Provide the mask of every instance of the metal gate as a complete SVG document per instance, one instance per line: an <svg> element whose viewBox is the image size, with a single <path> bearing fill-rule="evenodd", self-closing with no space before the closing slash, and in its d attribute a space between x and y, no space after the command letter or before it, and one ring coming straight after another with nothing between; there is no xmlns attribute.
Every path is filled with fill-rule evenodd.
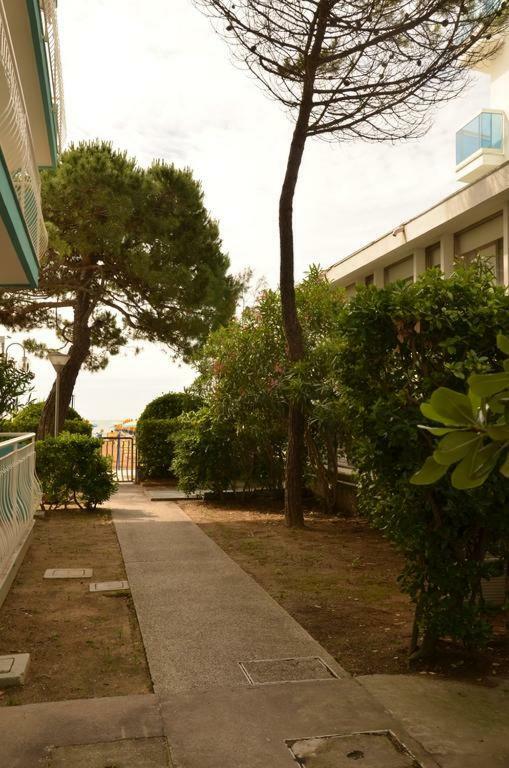
<svg viewBox="0 0 509 768"><path fill-rule="evenodd" d="M101 437L101 454L111 459L113 472L118 482L137 482L137 455L136 440L134 436L119 436L105 437Z"/></svg>

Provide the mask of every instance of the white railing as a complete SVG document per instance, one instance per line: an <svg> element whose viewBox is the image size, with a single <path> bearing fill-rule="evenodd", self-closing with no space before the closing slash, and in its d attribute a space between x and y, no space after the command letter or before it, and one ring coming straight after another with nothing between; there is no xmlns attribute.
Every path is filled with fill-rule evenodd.
<svg viewBox="0 0 509 768"><path fill-rule="evenodd" d="M35 512L40 505L41 493L35 470L35 435L31 433L2 433L0 437L0 579L9 570L12 557L32 526Z"/></svg>
<svg viewBox="0 0 509 768"><path fill-rule="evenodd" d="M58 151L61 152L65 139L66 128L65 121L64 94L62 70L56 6L58 4L53 0L40 0L40 4L44 27L44 35L50 68L53 103L57 132Z"/></svg>
<svg viewBox="0 0 509 768"><path fill-rule="evenodd" d="M5 99L1 106L0 121L0 134L2 138L2 150L29 234L33 246L38 259L42 258L47 246L47 235L41 210L40 179L34 153L31 132L25 103L3 3L0 1L0 77L3 81L1 90Z"/></svg>

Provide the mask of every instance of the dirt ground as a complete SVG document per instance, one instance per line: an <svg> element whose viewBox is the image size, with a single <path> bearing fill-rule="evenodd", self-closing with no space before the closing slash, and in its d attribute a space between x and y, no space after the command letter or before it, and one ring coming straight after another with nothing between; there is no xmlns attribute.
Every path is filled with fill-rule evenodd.
<svg viewBox="0 0 509 768"><path fill-rule="evenodd" d="M0 612L0 653L28 652L32 655L26 686L1 692L0 705L24 704L35 702L143 693L151 691L151 683L138 624L130 596L107 597L89 592L89 582L126 579L124 566L111 516L103 511L88 513L68 510L46 513L46 518L36 522L34 538L16 579ZM47 580L42 578L46 568L93 567L93 579Z"/></svg>
<svg viewBox="0 0 509 768"><path fill-rule="evenodd" d="M407 650L412 626L413 609L407 597L400 592L397 580L403 560L386 539L361 519L333 519L311 513L306 518L306 530L289 530L284 524L280 506L254 503L244 506L232 501L222 505L210 502L185 501L180 503L185 512L229 555L264 588L352 674L395 673L408 672ZM467 654L444 643L435 662L418 668L419 672L487 682L499 676L509 676L509 646L507 634L504 630L482 654Z"/></svg>

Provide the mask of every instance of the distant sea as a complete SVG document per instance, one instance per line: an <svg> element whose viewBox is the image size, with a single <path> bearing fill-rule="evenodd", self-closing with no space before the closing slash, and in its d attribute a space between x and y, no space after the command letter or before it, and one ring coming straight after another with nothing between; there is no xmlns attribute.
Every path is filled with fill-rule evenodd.
<svg viewBox="0 0 509 768"><path fill-rule="evenodd" d="M106 434L117 424L121 423L124 419L118 419L96 420L90 419L93 426L93 435Z"/></svg>

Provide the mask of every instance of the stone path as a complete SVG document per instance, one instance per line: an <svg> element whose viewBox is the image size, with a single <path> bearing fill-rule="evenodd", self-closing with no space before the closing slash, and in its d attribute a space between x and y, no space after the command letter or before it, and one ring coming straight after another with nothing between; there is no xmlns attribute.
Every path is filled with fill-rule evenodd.
<svg viewBox="0 0 509 768"><path fill-rule="evenodd" d="M471 686L455 689L456 684L415 676L351 678L310 635L188 518L175 502L150 502L140 487L123 485L110 504L141 629L155 694L42 704L0 709L1 742L0 768L105 768L105 764L128 768L309 768L432 768L507 768L509 764L506 720L509 685L502 685L494 694Z"/></svg>

